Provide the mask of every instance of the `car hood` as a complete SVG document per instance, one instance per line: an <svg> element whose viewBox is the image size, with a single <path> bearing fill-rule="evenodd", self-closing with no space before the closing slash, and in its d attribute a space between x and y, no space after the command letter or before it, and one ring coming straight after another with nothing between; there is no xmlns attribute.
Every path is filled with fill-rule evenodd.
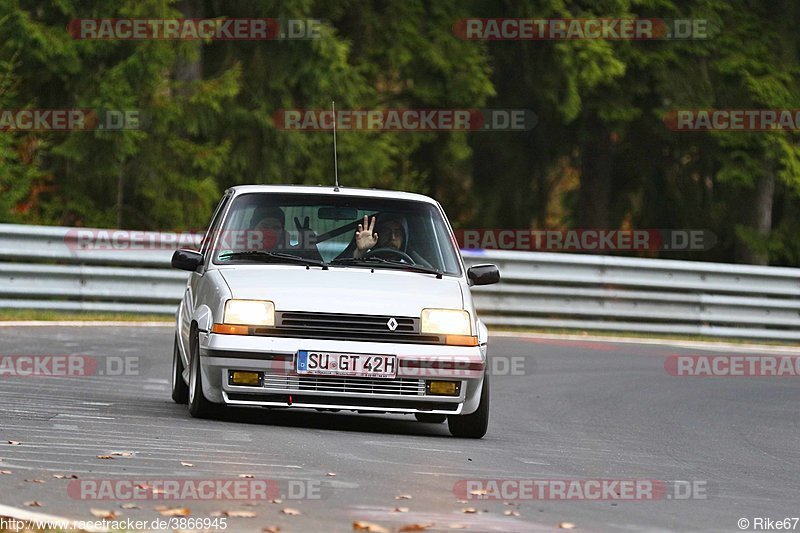
<svg viewBox="0 0 800 533"><path fill-rule="evenodd" d="M284 265L250 265L218 269L231 290L233 298L272 300L277 311L298 311L405 316L419 316L423 308L446 308L463 309L463 298L459 278L444 276L441 280L432 275L376 268L373 272L365 268L344 268L332 267L328 270Z"/></svg>

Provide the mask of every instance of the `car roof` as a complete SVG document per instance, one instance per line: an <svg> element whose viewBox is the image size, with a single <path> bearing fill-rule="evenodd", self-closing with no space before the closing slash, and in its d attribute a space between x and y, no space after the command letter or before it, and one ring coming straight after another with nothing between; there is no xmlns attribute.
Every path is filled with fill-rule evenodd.
<svg viewBox="0 0 800 533"><path fill-rule="evenodd" d="M323 186L277 185L241 185L229 188L226 192L231 191L237 196L246 193L281 193L327 195L335 196L335 195L408 200L437 204L436 200L422 194L399 191L376 189L345 187L341 186L337 188L329 185Z"/></svg>

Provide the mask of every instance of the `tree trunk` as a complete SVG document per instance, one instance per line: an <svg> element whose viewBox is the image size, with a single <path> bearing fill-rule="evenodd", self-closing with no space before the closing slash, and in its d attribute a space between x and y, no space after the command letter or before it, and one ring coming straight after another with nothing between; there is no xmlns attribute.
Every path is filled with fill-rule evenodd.
<svg viewBox="0 0 800 533"><path fill-rule="evenodd" d="M752 205L752 210L748 209L745 212L746 227L752 230L760 239L765 240L769 237L772 226L772 216L776 179L775 173L771 165L765 173L756 180L755 189ZM752 248L743 239L737 239L735 255L737 262L742 263L761 265L767 265L769 260L768 253L762 253Z"/></svg>
<svg viewBox="0 0 800 533"><path fill-rule="evenodd" d="M587 122L587 134L581 150L581 173L578 202L577 223L580 228L609 228L610 220L611 182L612 158L613 160L611 134L600 120L592 116Z"/></svg>
<svg viewBox="0 0 800 533"><path fill-rule="evenodd" d="M177 63L176 63L174 76L176 81L185 82L200 80L202 76L202 68L203 60L202 51L203 41L198 40L181 43L186 46L193 46L196 59L191 59L185 56L179 56ZM185 19L194 19L203 18L203 4L200 2L195 2L188 0L183 0L176 5Z"/></svg>
<svg viewBox="0 0 800 533"><path fill-rule="evenodd" d="M117 197L116 206L117 210L116 217L116 228L122 228L123 226L124 188L124 171L125 165L122 163L119 170L117 181Z"/></svg>

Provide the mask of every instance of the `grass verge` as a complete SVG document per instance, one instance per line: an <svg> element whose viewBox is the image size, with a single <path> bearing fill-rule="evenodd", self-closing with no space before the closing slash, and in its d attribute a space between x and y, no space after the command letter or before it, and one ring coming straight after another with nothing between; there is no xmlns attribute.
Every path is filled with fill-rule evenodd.
<svg viewBox="0 0 800 533"><path fill-rule="evenodd" d="M0 309L0 321L149 321L155 321L168 323L172 323L174 319L171 315L155 314L118 313L108 312L83 312L25 309Z"/></svg>

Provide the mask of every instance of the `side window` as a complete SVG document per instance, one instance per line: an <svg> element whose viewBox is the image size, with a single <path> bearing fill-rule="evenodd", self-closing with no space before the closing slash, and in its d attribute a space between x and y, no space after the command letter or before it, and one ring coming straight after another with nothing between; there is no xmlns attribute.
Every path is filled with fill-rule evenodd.
<svg viewBox="0 0 800 533"><path fill-rule="evenodd" d="M208 229L205 234L201 245L200 252L207 260L207 253L211 245L213 238L219 227L221 222L222 216L230 199L230 195L226 195L219 203L215 211Z"/></svg>

